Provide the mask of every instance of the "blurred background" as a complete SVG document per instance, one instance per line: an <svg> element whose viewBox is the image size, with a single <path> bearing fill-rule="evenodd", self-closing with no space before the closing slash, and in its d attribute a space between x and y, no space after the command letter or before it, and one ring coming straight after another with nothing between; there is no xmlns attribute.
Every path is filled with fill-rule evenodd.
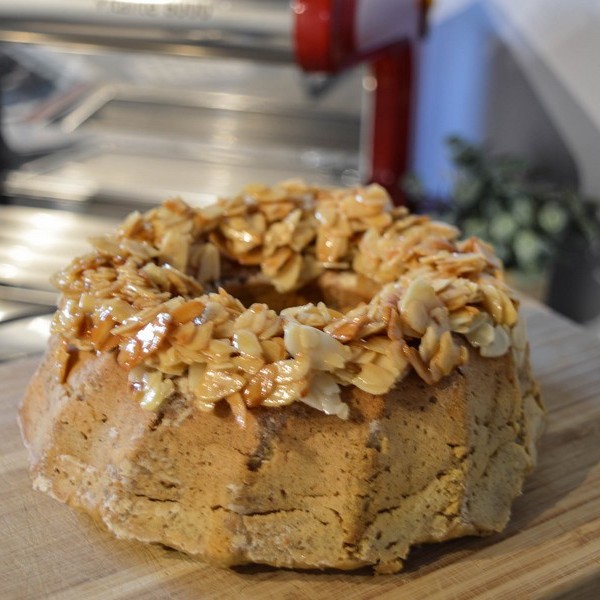
<svg viewBox="0 0 600 600"><path fill-rule="evenodd" d="M248 182L273 183L293 176L324 185L348 185L375 180L386 186L398 202L409 202L418 210L432 211L495 243L518 287L600 334L600 265L598 213L600 190L600 50L600 5L592 0L458 0L368 0L346 1L230 0L56 0L3 0L0 10L0 361L42 350L55 297L47 278L86 248L86 238L111 229L128 211L145 209L175 194L195 205L237 192Z"/></svg>

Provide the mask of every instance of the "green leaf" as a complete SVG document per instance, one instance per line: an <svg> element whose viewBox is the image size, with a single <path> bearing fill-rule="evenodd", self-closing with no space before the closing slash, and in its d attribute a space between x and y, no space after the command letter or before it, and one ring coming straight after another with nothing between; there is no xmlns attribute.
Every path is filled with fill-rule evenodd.
<svg viewBox="0 0 600 600"><path fill-rule="evenodd" d="M512 213L515 221L520 227L524 227L526 228L532 226L535 222L535 200L530 196L522 194L514 198L512 205Z"/></svg>
<svg viewBox="0 0 600 600"><path fill-rule="evenodd" d="M514 236L518 226L512 214L508 212L501 212L490 222L490 234L494 242L497 241L503 243L509 242Z"/></svg>
<svg viewBox="0 0 600 600"><path fill-rule="evenodd" d="M568 224L569 216L566 209L556 202L551 202L542 206L538 213L538 222L541 228L549 234L555 236L561 233Z"/></svg>
<svg viewBox="0 0 600 600"><path fill-rule="evenodd" d="M514 239L514 250L516 259L519 265L522 269L527 271L536 270L542 262L547 252L547 246L537 234L531 230L523 229L517 232Z"/></svg>

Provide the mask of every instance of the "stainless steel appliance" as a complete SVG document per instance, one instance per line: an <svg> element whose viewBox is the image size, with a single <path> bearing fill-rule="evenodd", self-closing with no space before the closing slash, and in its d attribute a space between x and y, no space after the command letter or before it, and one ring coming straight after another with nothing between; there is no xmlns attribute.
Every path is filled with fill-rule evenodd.
<svg viewBox="0 0 600 600"><path fill-rule="evenodd" d="M348 184L371 180L381 182L399 200L399 180L408 159L414 51L427 4L421 0L257 0L4 0L0 5L1 138L0 151L3 202L0 211L0 320L45 310L55 299L47 276L84 248L86 234L105 230L132 208L146 208L169 196L179 195L192 204L202 204L236 191L249 181L273 182L294 176L322 184ZM0 346L10 350L11 343L0 329Z"/></svg>

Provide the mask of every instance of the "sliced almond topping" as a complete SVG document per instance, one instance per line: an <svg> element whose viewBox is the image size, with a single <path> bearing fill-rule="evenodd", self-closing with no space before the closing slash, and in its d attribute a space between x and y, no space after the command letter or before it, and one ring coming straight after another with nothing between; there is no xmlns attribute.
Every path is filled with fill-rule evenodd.
<svg viewBox="0 0 600 600"><path fill-rule="evenodd" d="M474 238L458 242L456 228L390 205L388 194L378 186L337 189L316 188L293 180L271 187L253 184L232 199L221 199L212 206L195 209L175 198L143 215L134 212L114 234L93 240L94 252L78 259L52 279L63 295L52 328L71 348L102 352L115 351L120 365L143 374L135 380L145 407L156 407L176 391L194 398L198 409L211 411L216 401L227 400L237 420L245 422L247 407L282 406L300 400L329 414L347 415L349 409L339 398L339 385L353 384L373 394L385 393L411 366L426 383L434 384L466 360L469 350L454 337L459 333L486 358L503 355L510 347L523 358L527 341L518 328L518 302L502 282L501 265L488 245ZM310 297L326 269L340 273L351 268L370 282L365 297L378 290L369 303L342 313L320 303L288 308L278 314L263 303L245 307L223 289L205 294L201 284L218 285L222 264L231 278L239 264L242 278L250 271L268 280L280 294L295 290ZM63 355L61 370L69 362Z"/></svg>

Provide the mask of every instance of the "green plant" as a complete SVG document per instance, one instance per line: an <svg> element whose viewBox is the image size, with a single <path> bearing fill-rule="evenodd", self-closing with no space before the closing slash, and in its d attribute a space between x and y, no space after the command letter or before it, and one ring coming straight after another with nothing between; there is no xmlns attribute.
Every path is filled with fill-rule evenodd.
<svg viewBox="0 0 600 600"><path fill-rule="evenodd" d="M490 156L479 148L457 137L452 137L448 141L451 158L456 170L452 201L443 217L457 225L466 236L476 235L491 243L507 268L515 269L525 274L541 273L561 252L561 244L567 231L570 230L595 240L600 239L600 228L596 214L598 205L587 201L573 191L535 177L523 160L509 156Z"/></svg>

